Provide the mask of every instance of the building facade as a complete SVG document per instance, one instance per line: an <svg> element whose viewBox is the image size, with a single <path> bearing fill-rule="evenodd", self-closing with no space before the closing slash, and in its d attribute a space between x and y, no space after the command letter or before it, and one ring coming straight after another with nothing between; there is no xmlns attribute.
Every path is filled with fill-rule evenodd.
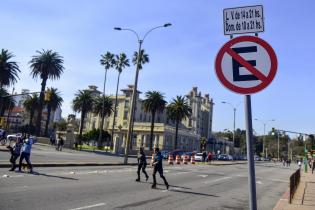
<svg viewBox="0 0 315 210"><path fill-rule="evenodd" d="M200 93L196 94L198 88L193 88L194 91L190 97L187 96L189 103L192 107L192 117L181 122L179 126L178 137L178 144L177 148L186 151L190 151L199 150L200 143L200 139L202 136L208 138L212 130L212 106L213 104L208 95L201 97ZM118 102L113 137L115 150L123 153L128 130L128 122L133 86L129 85L126 89L122 89L120 95L118 95ZM143 101L140 97L141 92L137 91L136 106L134 120L133 136L130 147L132 151L137 151L141 145L145 150L149 150L150 141L151 115L152 114L144 112L143 105ZM175 135L175 124L167 119L166 111L160 113L156 113L155 119L153 145L157 146L162 150L168 150L170 151L174 149ZM84 128L84 132L94 129L98 129L100 125L100 117L92 113L88 113L85 121ZM113 119L113 114L109 117L105 118L103 129L108 131L111 135L112 131ZM101 93L93 86L89 86L89 90L93 92L98 97ZM115 95L110 95L110 97L113 101L115 105Z"/></svg>

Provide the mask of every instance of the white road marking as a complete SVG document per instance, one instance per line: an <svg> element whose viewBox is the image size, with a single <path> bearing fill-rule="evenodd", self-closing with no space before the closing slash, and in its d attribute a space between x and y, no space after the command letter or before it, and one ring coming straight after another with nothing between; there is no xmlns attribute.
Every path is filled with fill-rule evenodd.
<svg viewBox="0 0 315 210"><path fill-rule="evenodd" d="M231 177L224 177L222 178L221 178L213 180L209 180L204 182L206 184L212 183L224 180L233 178Z"/></svg>
<svg viewBox="0 0 315 210"><path fill-rule="evenodd" d="M180 172L174 173L174 175L178 175L182 174L191 173L190 171L186 172Z"/></svg>
<svg viewBox="0 0 315 210"><path fill-rule="evenodd" d="M5 174L1 177L4 178L8 178L10 176L6 174Z"/></svg>
<svg viewBox="0 0 315 210"><path fill-rule="evenodd" d="M256 181L257 184L264 184L260 181Z"/></svg>
<svg viewBox="0 0 315 210"><path fill-rule="evenodd" d="M97 204L92 205L88 206L85 206L72 209L68 209L71 210L79 210L92 208L106 205L106 203L99 203Z"/></svg>
<svg viewBox="0 0 315 210"><path fill-rule="evenodd" d="M208 175L197 175L200 177L204 178L208 177Z"/></svg>

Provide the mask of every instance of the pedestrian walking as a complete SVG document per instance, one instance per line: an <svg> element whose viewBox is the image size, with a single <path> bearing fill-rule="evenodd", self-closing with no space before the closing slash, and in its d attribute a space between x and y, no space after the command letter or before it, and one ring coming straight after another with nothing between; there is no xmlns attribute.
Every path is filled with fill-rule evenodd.
<svg viewBox="0 0 315 210"><path fill-rule="evenodd" d="M31 136L28 134L26 139L24 140L22 148L22 152L19 160L19 172L21 172L21 170L23 159L25 159L30 170L30 173L33 173L33 169L32 165L30 161L31 150L33 142L33 139L29 137Z"/></svg>
<svg viewBox="0 0 315 210"><path fill-rule="evenodd" d="M151 187L152 189L156 189L156 173L159 172L161 178L162 178L167 189L169 188L169 185L166 179L163 174L163 168L162 163L163 159L161 154L159 150L160 149L156 147L155 149L154 147L154 160L152 164L153 168L154 166L152 177L153 175L153 185Z"/></svg>
<svg viewBox="0 0 315 210"><path fill-rule="evenodd" d="M206 158L207 156L206 151L203 151L202 155L203 159L203 162L206 162Z"/></svg>
<svg viewBox="0 0 315 210"><path fill-rule="evenodd" d="M212 160L212 153L210 151L208 154L207 160L210 164Z"/></svg>
<svg viewBox="0 0 315 210"><path fill-rule="evenodd" d="M148 175L145 170L145 169L147 165L146 156L144 152L144 150L141 146L139 151L137 161L138 159L138 167L137 174L138 178L135 180L138 182L140 182L140 171L142 168L142 172L145 174L146 180L147 182L149 177Z"/></svg>
<svg viewBox="0 0 315 210"><path fill-rule="evenodd" d="M301 165L302 163L300 159L298 162L299 169L301 169Z"/></svg>
<svg viewBox="0 0 315 210"><path fill-rule="evenodd" d="M17 166L16 165L16 161L17 159L20 155L21 149L23 144L23 140L21 138L17 138L17 140L13 147L10 146L12 145L7 146L7 147L10 151L11 155L10 159L11 165L11 167L9 171L14 171Z"/></svg>
<svg viewBox="0 0 315 210"><path fill-rule="evenodd" d="M57 149L58 151L62 151L63 145L64 145L64 141L62 137L59 135L58 138L58 142Z"/></svg>
<svg viewBox="0 0 315 210"><path fill-rule="evenodd" d="M313 157L312 164L312 175L315 169L315 159Z"/></svg>

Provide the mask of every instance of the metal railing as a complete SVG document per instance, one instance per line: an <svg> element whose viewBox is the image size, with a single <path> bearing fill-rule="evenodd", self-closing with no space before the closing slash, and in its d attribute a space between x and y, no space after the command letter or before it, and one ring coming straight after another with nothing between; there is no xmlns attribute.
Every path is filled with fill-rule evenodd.
<svg viewBox="0 0 315 210"><path fill-rule="evenodd" d="M295 170L297 171L293 173L290 177L290 189L289 202L291 205L291 202L293 198L294 194L296 191L300 181L300 169L297 169L299 170Z"/></svg>

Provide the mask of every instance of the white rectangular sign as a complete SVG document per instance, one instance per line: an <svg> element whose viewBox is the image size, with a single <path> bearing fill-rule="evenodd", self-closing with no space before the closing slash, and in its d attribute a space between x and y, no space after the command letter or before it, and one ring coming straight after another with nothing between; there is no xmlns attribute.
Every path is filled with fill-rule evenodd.
<svg viewBox="0 0 315 210"><path fill-rule="evenodd" d="M255 5L257 6L252 6L233 8L228 8L223 10L224 33L226 35L240 34L247 33L254 33L263 32L264 30L263 10L263 6L261 5Z"/></svg>

